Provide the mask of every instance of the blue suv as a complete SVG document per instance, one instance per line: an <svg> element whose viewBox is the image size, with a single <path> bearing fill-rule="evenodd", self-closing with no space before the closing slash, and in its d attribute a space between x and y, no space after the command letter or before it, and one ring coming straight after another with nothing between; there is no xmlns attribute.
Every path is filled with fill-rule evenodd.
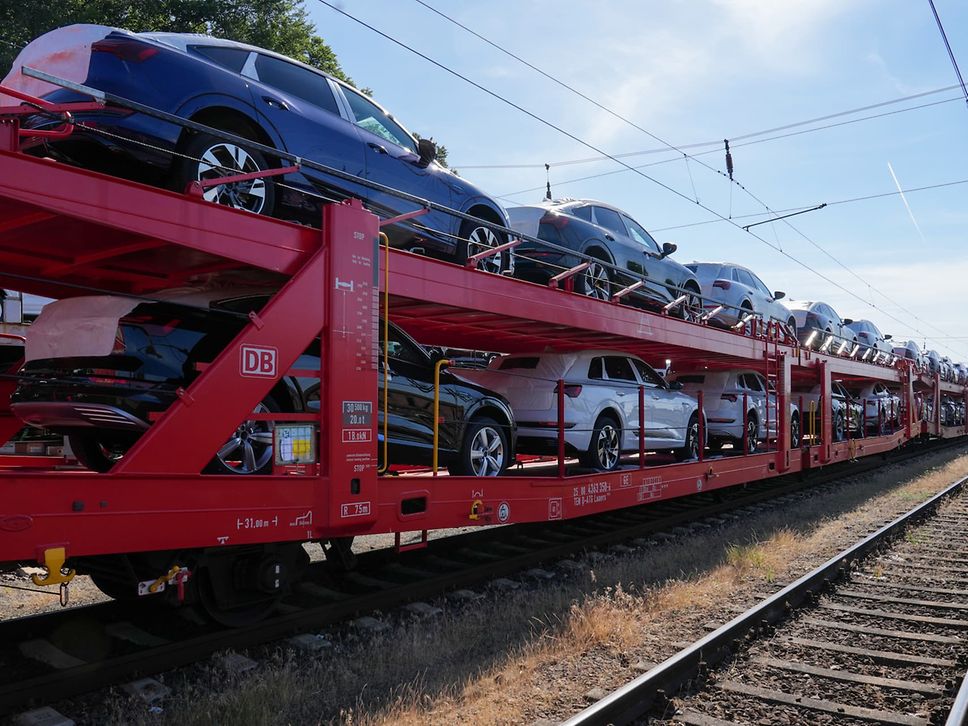
<svg viewBox="0 0 968 726"><path fill-rule="evenodd" d="M470 183L436 163L436 147L429 140L417 140L384 109L352 87L309 66L264 49L202 35L165 33L137 33L96 25L75 25L54 30L34 40L21 52L3 84L57 102L88 99L74 92L21 75L20 66L29 66L236 135L506 227L509 219L500 204ZM180 191L192 181L263 170L280 164L279 160L220 138L123 108L110 107L104 112L77 115L78 127L68 139L40 143L35 151L81 166ZM420 205L305 166L298 173L210 187L204 195L211 201L258 213L318 226L320 203L352 197L364 199L371 210L385 218L420 209ZM481 248L506 242L503 235L486 226L437 211L432 211L389 230L391 244L461 263ZM512 258L508 252L483 265L491 271L506 271ZM36 129L60 122L39 115L28 122Z"/></svg>

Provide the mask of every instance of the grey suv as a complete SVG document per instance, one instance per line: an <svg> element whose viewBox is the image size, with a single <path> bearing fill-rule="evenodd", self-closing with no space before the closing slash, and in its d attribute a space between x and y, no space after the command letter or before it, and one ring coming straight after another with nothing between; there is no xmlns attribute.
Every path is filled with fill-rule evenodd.
<svg viewBox="0 0 968 726"><path fill-rule="evenodd" d="M568 252L573 251L592 258L590 265L574 277L575 292L608 301L619 290L641 280L645 283L633 293L633 299L653 307L661 307L684 295L689 297L674 310L683 317L701 310L700 286L696 276L684 266L669 258L677 246L667 242L660 246L646 230L627 213L604 203L590 200L557 200L534 205L507 209L513 230L550 242L554 247L526 241L516 249L515 276L544 284L549 278L586 260Z"/></svg>
<svg viewBox="0 0 968 726"><path fill-rule="evenodd" d="M695 273L699 280L705 307L708 311L724 306L710 321L730 326L737 324L749 314L757 315L768 321L772 320L787 324L792 331L796 332L796 321L792 312L779 301L786 293L779 291L773 292L749 269L733 263L707 262L694 262L685 266Z"/></svg>

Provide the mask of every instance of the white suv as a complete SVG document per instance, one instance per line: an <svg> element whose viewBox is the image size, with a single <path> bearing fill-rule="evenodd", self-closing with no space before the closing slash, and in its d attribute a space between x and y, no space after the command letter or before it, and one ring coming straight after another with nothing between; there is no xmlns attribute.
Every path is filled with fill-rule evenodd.
<svg viewBox="0 0 968 726"><path fill-rule="evenodd" d="M674 379L682 385L682 390L692 396L698 396L699 391L703 391L703 406L707 423L707 434L709 449L716 451L729 441L737 449L742 449L745 435L749 454L755 452L760 441L776 437L778 411L776 395L772 388L767 394L767 382L763 375L753 370L676 372ZM801 438L800 413L797 405L791 401L789 409L791 414L790 439L792 449L799 447ZM747 404L745 434L743 403L745 393Z"/></svg>
<svg viewBox="0 0 968 726"><path fill-rule="evenodd" d="M501 393L510 401L518 426L518 452L550 455L557 450L558 428L558 380L564 380L564 435L566 450L579 455L584 466L606 470L617 468L621 453L639 450L639 389L644 388L645 450L672 450L679 461L697 457L699 449L698 405L694 398L679 391L676 384L669 385L641 358L619 351L593 350L584 352L515 354L494 359L486 370L455 370L459 376Z"/></svg>

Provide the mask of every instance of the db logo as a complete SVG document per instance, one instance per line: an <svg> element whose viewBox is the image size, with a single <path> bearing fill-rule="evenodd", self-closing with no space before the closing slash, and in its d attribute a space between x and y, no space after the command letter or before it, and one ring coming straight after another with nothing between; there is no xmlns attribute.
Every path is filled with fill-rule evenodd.
<svg viewBox="0 0 968 726"><path fill-rule="evenodd" d="M277 364L278 350L273 347L262 347L243 345L240 350L240 372L242 376L251 377L275 377L277 372Z"/></svg>

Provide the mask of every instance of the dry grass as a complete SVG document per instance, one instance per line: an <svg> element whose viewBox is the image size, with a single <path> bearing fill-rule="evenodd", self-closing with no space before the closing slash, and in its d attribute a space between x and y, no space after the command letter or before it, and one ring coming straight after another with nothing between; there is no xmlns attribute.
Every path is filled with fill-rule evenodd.
<svg viewBox="0 0 968 726"><path fill-rule="evenodd" d="M446 605L445 614L431 621L400 619L388 634L358 638L348 631L335 632L332 650L308 657L279 649L254 672L236 679L211 666L167 679L174 692L162 714L149 714L117 695L96 720L117 723L246 724L318 723L377 724L519 723L567 715L585 705L584 694L594 687L611 689L634 676L637 661L658 662L677 650L677 641L697 638L710 620L724 622L771 582L788 580L815 566L850 542L968 473L968 456L935 455L932 469L924 473L925 463L894 466L820 495L745 517L730 525L623 555L585 559L581 572L515 592L496 594L469 606Z"/></svg>

